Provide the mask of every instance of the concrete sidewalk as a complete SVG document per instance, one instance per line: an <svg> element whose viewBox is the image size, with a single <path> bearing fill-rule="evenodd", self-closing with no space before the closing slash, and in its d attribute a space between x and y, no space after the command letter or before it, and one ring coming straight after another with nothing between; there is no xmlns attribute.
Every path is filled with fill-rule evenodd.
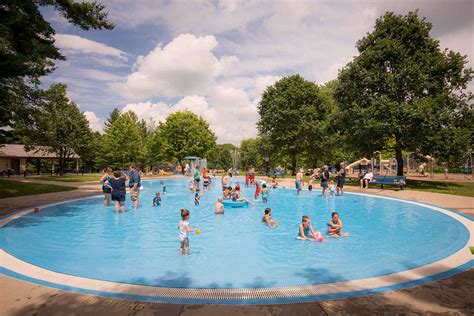
<svg viewBox="0 0 474 316"><path fill-rule="evenodd" d="M37 285L0 275L0 315L160 315L294 315L391 314L439 314L474 315L474 268L455 276L442 280L402 290L341 300L336 300L320 302L276 305L260 305L244 306L168 304L151 303L113 299L97 296L65 292L51 288ZM347 192L360 192L423 202L450 208L474 217L474 198L408 190L402 191L374 189L363 190L356 187L346 187ZM96 183L75 183L79 188L73 191L0 199L0 207L5 207L4 213L19 209L92 195L101 194L100 186ZM294 180L289 179L280 181L281 185L294 186ZM45 183L52 184L51 180Z"/></svg>

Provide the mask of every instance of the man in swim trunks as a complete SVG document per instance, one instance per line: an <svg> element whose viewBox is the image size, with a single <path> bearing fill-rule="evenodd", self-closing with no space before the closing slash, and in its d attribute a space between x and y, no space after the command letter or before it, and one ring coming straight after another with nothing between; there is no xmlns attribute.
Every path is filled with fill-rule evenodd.
<svg viewBox="0 0 474 316"><path fill-rule="evenodd" d="M301 168L298 173L296 175L295 185L297 192L298 196L300 194L303 187L303 171Z"/></svg>
<svg viewBox="0 0 474 316"><path fill-rule="evenodd" d="M218 197L218 201L215 204L215 214L224 214L224 207L223 202L222 204L223 199L222 197Z"/></svg>
<svg viewBox="0 0 474 316"><path fill-rule="evenodd" d="M343 195L343 188L346 176L345 163L343 162L340 163L340 168L337 174L337 185L336 189L337 195Z"/></svg>
<svg viewBox="0 0 474 316"><path fill-rule="evenodd" d="M135 165L133 164L131 165L130 166L130 170L131 172L129 181L130 195L132 202L133 200L134 209L138 209L139 200L139 196L141 183L141 179L140 174Z"/></svg>

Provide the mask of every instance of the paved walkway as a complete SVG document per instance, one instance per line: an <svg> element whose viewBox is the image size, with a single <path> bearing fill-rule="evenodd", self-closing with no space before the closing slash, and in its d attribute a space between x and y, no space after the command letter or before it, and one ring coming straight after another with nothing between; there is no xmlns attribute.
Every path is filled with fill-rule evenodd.
<svg viewBox="0 0 474 316"><path fill-rule="evenodd" d="M271 315L318 315L351 314L441 314L474 315L474 268L455 276L442 280L398 291L341 300L336 300L312 303L273 305L229 306L148 303L122 300L66 292L21 281L5 276L0 276L0 315L152 315ZM368 193L418 201L450 208L467 214L474 217L474 198L407 190L403 191L374 189L362 190L356 187L348 187L347 191ZM4 207L4 214L11 211L74 198L100 194L100 186L95 183L60 183L62 185L80 186L77 190L39 195L0 199L0 207ZM294 180L280 180L281 185L293 186ZM26 179L27 181L36 182L42 181ZM51 181L43 181L51 185Z"/></svg>

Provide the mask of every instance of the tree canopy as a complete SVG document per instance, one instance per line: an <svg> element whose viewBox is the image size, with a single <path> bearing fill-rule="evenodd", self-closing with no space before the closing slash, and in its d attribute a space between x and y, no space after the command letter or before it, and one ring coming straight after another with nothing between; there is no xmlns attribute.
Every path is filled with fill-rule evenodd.
<svg viewBox="0 0 474 316"><path fill-rule="evenodd" d="M258 110L260 117L257 126L261 136L268 136L274 146L278 151L291 157L292 170L294 174L296 170L297 155L306 151L312 146L316 146L318 141L322 141L321 137L325 128L327 121L327 116L330 111L322 102L317 85L304 79L299 75L294 75L281 79L272 86L267 87L258 106Z"/></svg>
<svg viewBox="0 0 474 316"><path fill-rule="evenodd" d="M213 132L210 130L209 125L204 119L189 111L183 111L174 113L169 115L164 123L159 126L150 145L152 155L158 159L173 160L177 160L182 167L183 158L187 156L194 156L205 157L209 155L216 145L216 138Z"/></svg>
<svg viewBox="0 0 474 316"><path fill-rule="evenodd" d="M227 169L233 167L233 161L234 153L238 151L238 147L232 144L217 144L211 152L207 160L209 167L213 167Z"/></svg>
<svg viewBox="0 0 474 316"><path fill-rule="evenodd" d="M80 111L77 105L69 100L66 94L67 85L61 84L53 84L45 93L45 100L40 109L32 113L32 125L26 120L18 123L17 130L22 136L22 140L28 149L38 149L38 146L44 146L50 149L59 156L60 169L60 173L64 174L65 164L66 160L74 155L74 153L81 154L87 151L92 135L87 119Z"/></svg>
<svg viewBox="0 0 474 316"><path fill-rule="evenodd" d="M461 154L456 144L464 144L462 152L472 146L473 135L472 106L468 102L471 97L464 92L472 76L472 69L464 67L467 62L466 57L454 52L440 49L439 42L430 37L431 24L418 16L417 12L411 12L404 16L388 12L376 21L374 30L357 42L358 55L339 74L335 96L341 111L338 127L347 135L350 144L369 155L376 150L385 149L394 150L398 165L398 174L403 175L403 166L402 151L419 151L425 154L440 154L444 151Z"/></svg>
<svg viewBox="0 0 474 316"><path fill-rule="evenodd" d="M54 71L54 61L65 59L54 45L54 30L41 14L39 7L52 6L69 22L85 30L94 29L112 29L115 25L107 20L107 13L103 5L95 1L77 3L71 0L6 0L0 6L0 123L0 127L12 126L14 119L14 113L42 104L34 96L39 90L40 77Z"/></svg>
<svg viewBox="0 0 474 316"><path fill-rule="evenodd" d="M102 151L100 156L99 163L102 166L109 166L116 169L122 168L126 168L128 164L132 162L137 163L147 154L147 147L144 145L140 128L137 122L135 113L128 112L123 114L122 114L109 125L102 138Z"/></svg>

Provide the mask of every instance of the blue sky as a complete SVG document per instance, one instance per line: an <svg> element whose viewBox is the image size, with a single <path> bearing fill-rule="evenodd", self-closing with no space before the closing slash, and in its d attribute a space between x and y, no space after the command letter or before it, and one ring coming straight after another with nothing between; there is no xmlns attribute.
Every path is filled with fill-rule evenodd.
<svg viewBox="0 0 474 316"><path fill-rule="evenodd" d="M418 8L420 15L433 23L432 36L440 41L440 45L467 55L472 68L474 53L474 2L469 0L443 1L438 0L408 1L317 1L295 0L290 1L238 0L161 1L155 0L101 0L107 7L110 19L118 25L113 31L83 31L69 24L52 9L47 8L42 11L56 30L56 44L68 60L59 63L56 71L42 80L46 86L55 82L68 83L70 98L78 104L89 120L92 129L100 131L110 111L115 107L123 111L132 111L152 124L162 121L172 112L188 109L204 117L218 136L218 143L239 143L243 138L254 137L257 132L255 124L258 119L256 107L264 88L283 76L299 73L308 80L323 83L336 78L339 69L345 66L357 53L355 46L356 41L372 30L376 18L388 11L404 14ZM471 82L470 91L474 90Z"/></svg>

